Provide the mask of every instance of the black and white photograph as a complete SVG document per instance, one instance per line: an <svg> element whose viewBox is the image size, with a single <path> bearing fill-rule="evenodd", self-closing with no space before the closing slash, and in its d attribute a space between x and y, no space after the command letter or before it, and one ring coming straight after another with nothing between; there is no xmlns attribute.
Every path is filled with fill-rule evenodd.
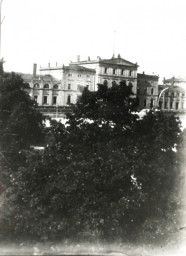
<svg viewBox="0 0 186 256"><path fill-rule="evenodd" d="M0 256L18 255L105 256L186 256L186 0L26 0L0 0Z"/></svg>

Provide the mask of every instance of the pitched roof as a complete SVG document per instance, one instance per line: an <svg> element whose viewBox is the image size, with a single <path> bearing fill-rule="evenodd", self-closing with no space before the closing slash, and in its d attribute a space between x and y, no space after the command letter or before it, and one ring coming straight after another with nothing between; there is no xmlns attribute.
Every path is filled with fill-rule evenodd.
<svg viewBox="0 0 186 256"><path fill-rule="evenodd" d="M90 64L98 63L107 64L113 64L125 66L138 67L137 63L133 63L124 59L119 56L117 58L113 57L109 59L102 59L99 57L98 56L97 60L90 60L90 59L82 61L73 62L71 63L75 65Z"/></svg>
<svg viewBox="0 0 186 256"><path fill-rule="evenodd" d="M159 79L159 76L155 75L150 75L143 73L138 73L137 76L138 79L144 79L157 80Z"/></svg>
<svg viewBox="0 0 186 256"><path fill-rule="evenodd" d="M178 78L172 77L168 79L165 79L164 81L165 83L178 82L185 82L186 84L186 78Z"/></svg>
<svg viewBox="0 0 186 256"><path fill-rule="evenodd" d="M118 58L115 58L99 60L100 63L113 64L128 66L133 66L137 67L138 66L137 63L133 63L126 60L120 57L116 57Z"/></svg>
<svg viewBox="0 0 186 256"><path fill-rule="evenodd" d="M70 70L81 71L87 71L95 73L95 69L88 68L78 65L70 64L69 66L65 66L64 69Z"/></svg>

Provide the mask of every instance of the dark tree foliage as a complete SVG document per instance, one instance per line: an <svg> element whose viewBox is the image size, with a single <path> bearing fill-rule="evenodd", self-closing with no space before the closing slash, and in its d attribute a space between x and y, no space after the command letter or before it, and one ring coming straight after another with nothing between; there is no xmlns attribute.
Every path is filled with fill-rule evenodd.
<svg viewBox="0 0 186 256"><path fill-rule="evenodd" d="M143 119L139 119L136 113L137 102L133 95L130 87L124 81L117 85L113 85L110 89L105 85L99 85L97 92L91 92L85 89L77 104L73 106L73 112L68 115L68 123L64 125L55 121L51 121L51 125L46 132L46 141L44 153L39 153L25 151L24 156L26 160L11 177L11 184L5 196L6 207L7 225L13 235L41 239L60 239L64 238L75 239L101 239L123 241L129 240L136 241L145 238L162 240L170 230L174 231L178 223L175 217L180 200L177 187L179 183L180 171L180 159L176 150L181 143L181 133L179 120L172 115L167 115L161 112L149 112ZM14 219L10 218L14 215Z"/></svg>
<svg viewBox="0 0 186 256"><path fill-rule="evenodd" d="M0 78L0 120L1 132L0 136L1 148L11 150L16 148L17 150L29 147L31 143L40 143L42 140L42 126L43 118L41 114L36 110L36 102L31 99L27 93L25 89L27 88L23 81L21 77L13 73L6 76L6 74Z"/></svg>
<svg viewBox="0 0 186 256"><path fill-rule="evenodd" d="M11 74L4 73L0 78L0 165L1 173L0 171L1 187L1 222L4 217L9 223L14 217L16 220L17 213L17 209L22 207L20 197L17 202L15 199L19 197L15 186L18 173L19 173L19 169L26 165L26 159L25 152L29 150L31 145L38 145L44 142L44 134L43 127L44 118L37 110L37 104L31 99L26 91L27 87L20 76L13 73ZM7 223L4 219L3 225L1 227L4 231L8 229ZM28 188L29 190L29 183Z"/></svg>

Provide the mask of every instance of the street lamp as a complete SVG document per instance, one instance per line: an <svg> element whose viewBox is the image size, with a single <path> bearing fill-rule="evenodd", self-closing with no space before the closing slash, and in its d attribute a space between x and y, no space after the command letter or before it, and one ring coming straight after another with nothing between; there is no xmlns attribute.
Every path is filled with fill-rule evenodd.
<svg viewBox="0 0 186 256"><path fill-rule="evenodd" d="M159 106L159 102L162 95L165 91L169 89L169 87L167 87L163 89L160 93L158 97L157 104L157 108Z"/></svg>

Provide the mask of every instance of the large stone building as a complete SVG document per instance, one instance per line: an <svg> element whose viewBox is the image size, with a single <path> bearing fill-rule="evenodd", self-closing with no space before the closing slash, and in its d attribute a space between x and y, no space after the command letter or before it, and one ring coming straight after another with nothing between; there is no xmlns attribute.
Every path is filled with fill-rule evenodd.
<svg viewBox="0 0 186 256"><path fill-rule="evenodd" d="M52 108L58 107L58 111L62 107L68 107L71 103L74 104L76 103L78 98L86 86L90 91L96 91L98 83L104 83L111 87L114 83L118 84L120 81L124 80L127 85L131 85L135 97L137 93L137 71L138 65L129 61L125 60L118 55L118 57L114 57L114 56L110 59L102 59L98 56L96 61L89 58L87 60L81 61L79 55L76 62L72 62L67 66L60 66L56 65L51 67L49 63L47 67L41 67L38 75L37 72L37 66L38 65L34 64L33 71L33 75L23 74L22 73L22 77L26 83L28 83L30 88L29 91L30 96L36 100L42 111L47 110L47 112L51 112Z"/></svg>
<svg viewBox="0 0 186 256"><path fill-rule="evenodd" d="M41 67L38 75L37 72L37 65L34 64L32 75L25 74L21 74L25 82L29 84L29 95L36 100L42 112L53 115L56 113L63 113L69 110L69 105L76 103L78 98L86 86L91 91L96 91L98 84L107 84L109 88L114 84L118 84L122 81L125 81L127 85L131 85L134 96L139 98L139 110L144 109L148 109L159 108L164 110L185 111L185 97L186 79L177 78L165 79L163 85L158 85L159 77L155 75L148 75L143 72L142 74L137 73L138 64L130 62L122 58L119 54L116 58L114 55L111 59L102 59L98 56L96 60L91 60L89 56L87 60L81 61L79 55L76 62L72 62L67 66L63 65L59 66L57 64L54 66Z"/></svg>
<svg viewBox="0 0 186 256"><path fill-rule="evenodd" d="M128 61L124 59L119 55L116 57L114 56L110 59L101 59L98 55L97 60L90 60L89 56L88 59L81 62L79 55L76 62L73 62L73 65L79 66L92 69L95 70L95 78L94 82L95 90L97 89L97 84L106 84L109 86L113 86L111 85L115 83L117 84L122 81L125 80L125 81L127 85L132 85L132 89L134 94L136 95L137 91L137 70L138 66L137 63L133 63Z"/></svg>

